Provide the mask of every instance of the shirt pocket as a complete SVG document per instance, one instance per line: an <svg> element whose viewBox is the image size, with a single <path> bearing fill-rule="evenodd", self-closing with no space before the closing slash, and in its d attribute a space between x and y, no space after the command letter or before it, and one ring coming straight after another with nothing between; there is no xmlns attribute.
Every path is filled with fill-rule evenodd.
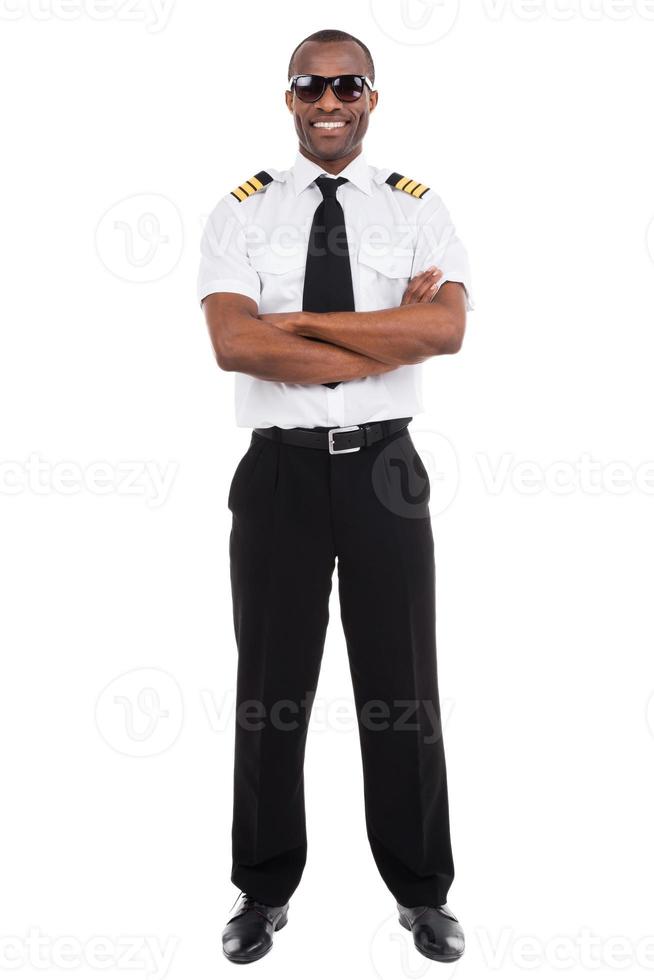
<svg viewBox="0 0 654 980"><path fill-rule="evenodd" d="M413 253L398 254L391 251L375 252L361 246L358 251L359 303L356 308L362 311L380 309L399 306L406 287L411 277L413 258Z"/></svg>
<svg viewBox="0 0 654 980"><path fill-rule="evenodd" d="M267 248L249 256L250 263L259 276L261 284L261 295L259 306L259 313L276 312L289 312L301 309L306 261L306 249L298 248L286 254Z"/></svg>

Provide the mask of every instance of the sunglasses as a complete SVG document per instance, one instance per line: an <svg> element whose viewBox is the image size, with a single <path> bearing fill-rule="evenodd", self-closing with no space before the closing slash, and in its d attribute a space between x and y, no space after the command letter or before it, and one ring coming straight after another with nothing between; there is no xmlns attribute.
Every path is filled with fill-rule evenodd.
<svg viewBox="0 0 654 980"><path fill-rule="evenodd" d="M312 74L294 75L290 80L291 90L294 90L298 98L305 103L314 103L321 99L329 83L334 94L341 102L351 103L356 101L362 96L366 83L372 92L372 83L366 75L342 75L331 77L326 77Z"/></svg>

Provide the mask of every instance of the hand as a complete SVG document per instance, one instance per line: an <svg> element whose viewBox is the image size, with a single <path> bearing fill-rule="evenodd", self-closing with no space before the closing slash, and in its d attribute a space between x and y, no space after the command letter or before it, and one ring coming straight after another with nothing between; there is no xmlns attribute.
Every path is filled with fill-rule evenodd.
<svg viewBox="0 0 654 980"><path fill-rule="evenodd" d="M289 333L300 333L301 311L288 313L277 313L259 314L258 319L268 322L279 329Z"/></svg>
<svg viewBox="0 0 654 980"><path fill-rule="evenodd" d="M400 305L406 305L416 303L427 303L432 301L437 291L442 274L441 270L432 266L423 272L418 274L411 279L405 291Z"/></svg>

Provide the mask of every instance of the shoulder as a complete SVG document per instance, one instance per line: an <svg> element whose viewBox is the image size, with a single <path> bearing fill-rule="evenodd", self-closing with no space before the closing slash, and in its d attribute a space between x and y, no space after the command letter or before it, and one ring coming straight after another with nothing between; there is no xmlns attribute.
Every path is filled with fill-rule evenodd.
<svg viewBox="0 0 654 980"><path fill-rule="evenodd" d="M427 184L419 180L388 168L376 168L376 172L372 178L379 184L386 185L394 191L401 191L410 196L418 200L426 199L430 195L431 189Z"/></svg>
<svg viewBox="0 0 654 980"><path fill-rule="evenodd" d="M431 216L442 210L443 204L442 198L432 186L426 182L390 168L372 168L372 179L382 192L386 193L392 197L407 218L421 221L430 220Z"/></svg>
<svg viewBox="0 0 654 980"><path fill-rule="evenodd" d="M268 168L259 171L248 177L235 187L227 191L217 200L210 216L214 223L219 223L235 219L241 224L247 224L256 219L262 201L271 194L271 188L282 187L287 178L289 172Z"/></svg>
<svg viewBox="0 0 654 980"><path fill-rule="evenodd" d="M287 172L280 171L273 169L267 170L261 170L245 180L225 195L233 199L235 203L240 204L249 199L265 191L276 181L285 182Z"/></svg>

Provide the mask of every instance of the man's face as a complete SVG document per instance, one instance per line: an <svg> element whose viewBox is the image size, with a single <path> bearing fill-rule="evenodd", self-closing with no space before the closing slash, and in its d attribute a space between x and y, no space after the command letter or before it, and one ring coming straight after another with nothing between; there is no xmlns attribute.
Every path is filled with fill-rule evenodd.
<svg viewBox="0 0 654 980"><path fill-rule="evenodd" d="M308 153L321 160L336 160L351 156L362 141L368 127L369 116L376 106L378 95L364 84L364 94L354 103L340 102L329 85L319 101L312 103L304 103L290 90L286 92L286 105L294 117L295 127L300 143ZM367 75L366 57L357 43L349 41L327 43L307 42L296 52L292 74L315 74L330 77L346 74ZM322 121L341 121L346 124L339 128L328 129L317 127L313 124Z"/></svg>

